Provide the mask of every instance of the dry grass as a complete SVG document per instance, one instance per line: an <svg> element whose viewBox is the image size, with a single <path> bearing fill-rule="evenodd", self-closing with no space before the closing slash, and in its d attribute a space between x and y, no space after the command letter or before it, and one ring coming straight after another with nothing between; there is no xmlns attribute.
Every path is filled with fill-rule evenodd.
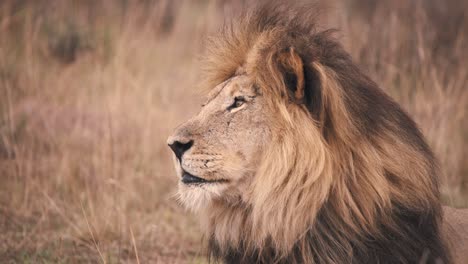
<svg viewBox="0 0 468 264"><path fill-rule="evenodd" d="M165 139L175 125L196 112L200 101L193 88L197 81L197 56L203 48L203 37L223 23L223 14L239 8L239 3L231 4L227 1L101 1L99 5L92 1L1 1L0 8L0 239L0 262L97 262L116 263L121 262L206 263L200 247L201 238L196 221L178 205L172 197L176 183ZM411 113L420 125L439 158L443 169L443 194L445 203L457 206L468 206L468 122L465 115L468 108L468 71L465 66L468 55L468 5L462 1L449 0L442 6L437 6L438 1L380 1L355 0L335 2L323 23L339 28L338 36L359 64Z"/></svg>

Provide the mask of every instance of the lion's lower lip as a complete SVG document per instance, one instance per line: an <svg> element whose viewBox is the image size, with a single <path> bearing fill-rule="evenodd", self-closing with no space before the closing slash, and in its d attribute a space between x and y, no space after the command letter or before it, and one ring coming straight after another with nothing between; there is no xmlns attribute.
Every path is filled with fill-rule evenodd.
<svg viewBox="0 0 468 264"><path fill-rule="evenodd" d="M201 178L197 177L186 172L185 171L182 177L182 182L186 184L201 183L205 182L205 180Z"/></svg>
<svg viewBox="0 0 468 264"><path fill-rule="evenodd" d="M213 183L226 182L226 180L208 180L198 177L186 172L184 172L181 181L185 184L198 184L209 183Z"/></svg>

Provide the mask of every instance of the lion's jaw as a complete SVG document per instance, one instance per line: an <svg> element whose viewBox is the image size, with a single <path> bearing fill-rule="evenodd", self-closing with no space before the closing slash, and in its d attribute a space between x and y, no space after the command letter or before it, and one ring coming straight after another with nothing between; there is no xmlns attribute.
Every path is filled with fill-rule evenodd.
<svg viewBox="0 0 468 264"><path fill-rule="evenodd" d="M172 136L168 138L168 143L176 154L174 159L177 175L180 180L178 190L178 198L189 209L196 211L207 206L214 200L232 203L236 203L244 199L249 185L257 168L261 153L270 138L270 129L267 115L263 114L266 106L265 99L246 75L239 75L225 81L212 90L199 114L179 126Z"/></svg>

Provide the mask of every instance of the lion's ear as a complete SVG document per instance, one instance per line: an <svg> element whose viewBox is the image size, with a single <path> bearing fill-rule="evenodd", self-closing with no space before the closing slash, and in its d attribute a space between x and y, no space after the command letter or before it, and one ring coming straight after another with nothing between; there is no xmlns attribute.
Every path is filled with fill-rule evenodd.
<svg viewBox="0 0 468 264"><path fill-rule="evenodd" d="M284 79L284 82L288 89L290 94L294 97L295 100L301 101L304 97L304 90L305 86L304 75L304 67L303 62L301 58L295 51L293 47L288 48L290 49L283 51L278 54L278 61L279 67Z"/></svg>

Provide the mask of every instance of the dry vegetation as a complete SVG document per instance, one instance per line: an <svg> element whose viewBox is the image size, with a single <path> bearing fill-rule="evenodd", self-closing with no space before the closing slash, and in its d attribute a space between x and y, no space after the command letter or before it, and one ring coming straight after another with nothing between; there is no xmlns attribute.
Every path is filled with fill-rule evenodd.
<svg viewBox="0 0 468 264"><path fill-rule="evenodd" d="M169 150L165 144L166 137L177 124L197 111L200 100L193 88L197 81L197 56L203 49L203 37L221 25L225 16L240 8L240 1L98 1L4 1L0 2L0 263L85 262L206 263L201 250L201 238L196 221L178 205L172 196L177 180L173 174ZM465 1L389 1L353 0L335 2L323 20L324 24L340 29L337 35L356 60L382 87L402 104L420 125L441 162L444 203L456 206L468 206L468 121L465 115L468 108L468 71L465 66L468 58L468 6Z"/></svg>

